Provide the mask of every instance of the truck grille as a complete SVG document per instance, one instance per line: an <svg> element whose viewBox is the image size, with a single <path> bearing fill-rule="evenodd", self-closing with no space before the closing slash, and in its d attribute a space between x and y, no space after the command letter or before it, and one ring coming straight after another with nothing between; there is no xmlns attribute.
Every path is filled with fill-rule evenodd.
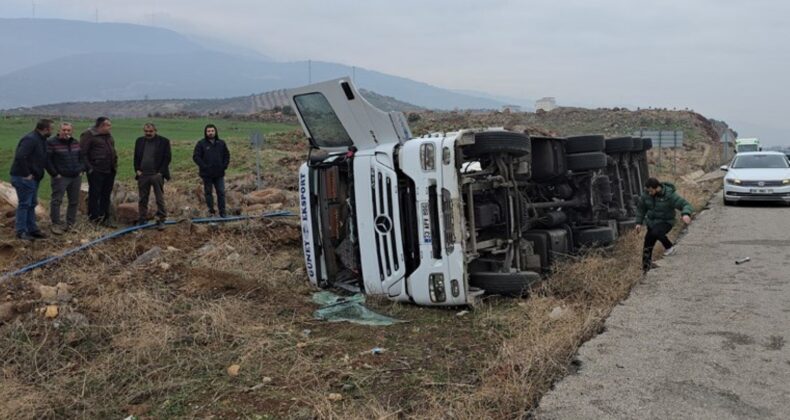
<svg viewBox="0 0 790 420"><path fill-rule="evenodd" d="M371 173L372 202L373 206L375 239L380 277L383 281L394 273L400 270L396 236L394 214L394 197L397 193L396 181L387 174L372 168Z"/></svg>

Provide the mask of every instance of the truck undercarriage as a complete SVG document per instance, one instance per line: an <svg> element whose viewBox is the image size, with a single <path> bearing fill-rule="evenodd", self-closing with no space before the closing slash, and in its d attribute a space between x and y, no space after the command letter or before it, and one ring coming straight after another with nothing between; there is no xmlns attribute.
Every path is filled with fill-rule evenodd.
<svg viewBox="0 0 790 420"><path fill-rule="evenodd" d="M360 101L348 81L341 79L314 88L306 87L291 95L313 149L301 172L305 192L302 202L305 257L312 283L322 287L334 286L388 296L392 299L430 305L470 304L481 292L520 296L544 276L558 259L589 247L610 245L621 231L634 225L635 202L648 175L646 152L652 146L649 139L622 137L609 139L596 135L563 138L541 137L495 129L474 129L415 138L401 133L406 121L384 113L372 114L370 104L355 102L361 111L345 113L345 102ZM316 122L334 121L326 113L335 112L340 126L324 131L333 135L325 142L332 147L316 147ZM307 107L299 98L319 94L329 98L320 113ZM344 144L335 139L349 136ZM370 121L359 125L363 115ZM368 139L357 140L351 132Z"/></svg>

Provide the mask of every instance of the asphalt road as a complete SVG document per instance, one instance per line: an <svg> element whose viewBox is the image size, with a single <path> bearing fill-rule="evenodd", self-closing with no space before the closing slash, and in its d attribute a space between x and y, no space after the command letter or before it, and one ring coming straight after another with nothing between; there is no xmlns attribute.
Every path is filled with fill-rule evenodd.
<svg viewBox="0 0 790 420"><path fill-rule="evenodd" d="M543 419L659 418L740 419L790 419L790 263L790 208L770 206L723 207L719 193L711 206L696 219L679 243L678 253L659 262L661 267L651 271L622 304L615 308L606 323L606 331L583 345L578 352L579 370L560 381L541 401L535 417ZM752 260L738 266L733 261L748 256Z"/></svg>

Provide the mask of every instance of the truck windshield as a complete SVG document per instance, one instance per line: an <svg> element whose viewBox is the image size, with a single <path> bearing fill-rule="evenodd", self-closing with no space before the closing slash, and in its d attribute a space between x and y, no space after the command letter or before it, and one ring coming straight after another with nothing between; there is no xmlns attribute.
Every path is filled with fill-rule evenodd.
<svg viewBox="0 0 790 420"><path fill-rule="evenodd" d="M743 155L736 157L736 159L733 163L732 168L739 169L748 169L746 168L757 169L788 168L788 162L786 158L780 155L758 154L754 154L752 155Z"/></svg>
<svg viewBox="0 0 790 420"><path fill-rule="evenodd" d="M323 94L317 92L293 97L294 101L305 124L314 145L319 148L324 147L347 147L353 145L352 140Z"/></svg>
<svg viewBox="0 0 790 420"><path fill-rule="evenodd" d="M738 145L738 151L741 152L751 152L758 151L758 145L756 144L741 144L743 145Z"/></svg>

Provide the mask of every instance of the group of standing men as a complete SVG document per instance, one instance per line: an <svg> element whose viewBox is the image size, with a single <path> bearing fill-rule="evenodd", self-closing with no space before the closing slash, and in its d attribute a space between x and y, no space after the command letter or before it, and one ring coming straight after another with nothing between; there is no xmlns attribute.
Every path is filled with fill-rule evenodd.
<svg viewBox="0 0 790 420"><path fill-rule="evenodd" d="M110 216L111 198L118 167L118 157L112 132L112 121L106 117L98 117L93 126L81 134L79 142L72 137L73 125L66 122L61 123L57 134L52 136L53 120L39 119L34 130L19 140L10 173L12 184L18 196L15 224L17 238L29 240L47 237L37 226L35 211L39 186L46 172L50 174L52 191L50 213L52 233L60 235L73 229L77 221L82 173L88 175L88 220L99 225L115 228ZM150 193L153 188L157 207L156 217L158 229L163 229L167 213L164 197L164 182L170 179L169 165L172 157L170 141L159 134L154 123L146 123L143 128L143 136L136 139L134 153L134 169L139 191L138 211L140 224L147 224ZM224 182L224 176L230 160L230 154L226 143L220 139L216 126L209 124L204 129L204 135L194 148L193 157L204 185L205 197L210 217L216 215L212 193L216 191L219 216L226 217ZM65 195L68 199L65 224L61 218L60 208Z"/></svg>

